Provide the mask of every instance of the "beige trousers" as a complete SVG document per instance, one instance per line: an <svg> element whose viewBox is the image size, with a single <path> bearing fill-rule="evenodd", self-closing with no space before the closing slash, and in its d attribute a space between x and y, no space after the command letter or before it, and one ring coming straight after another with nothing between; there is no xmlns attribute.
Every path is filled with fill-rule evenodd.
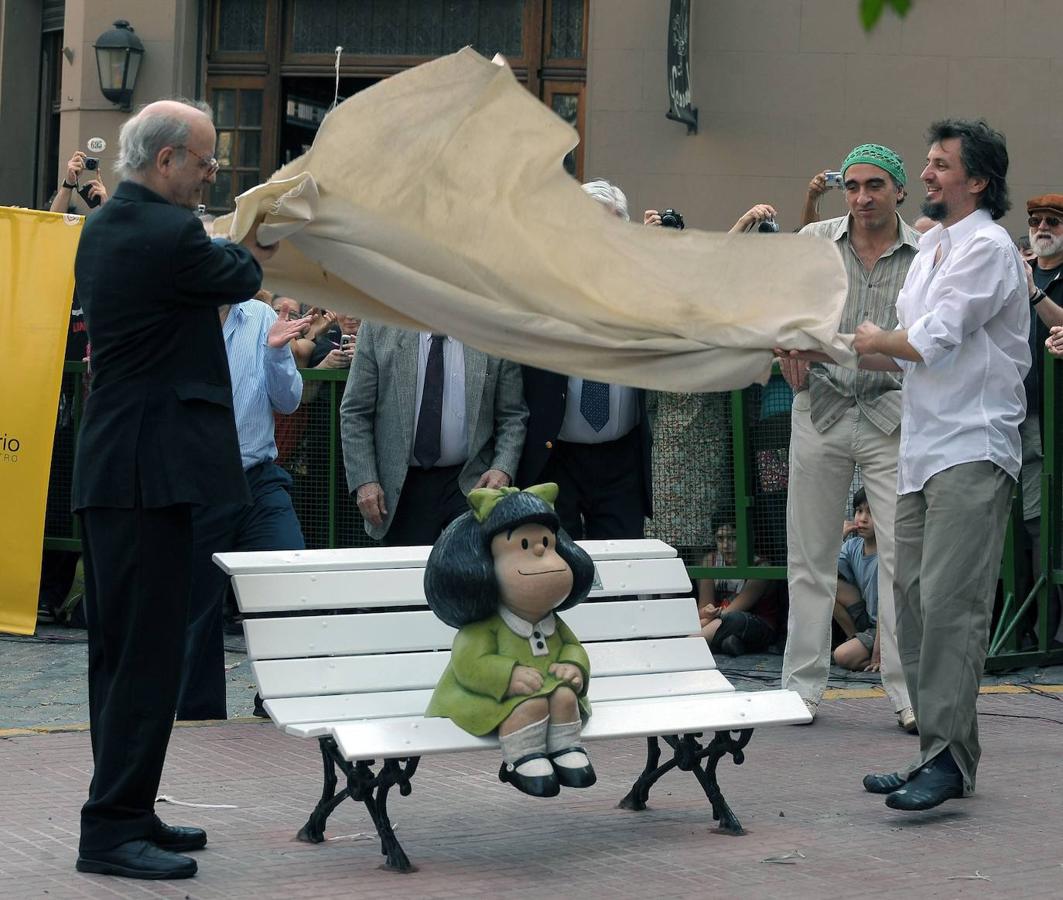
<svg viewBox="0 0 1063 900"><path fill-rule="evenodd" d="M803 698L819 702L829 677L831 624L837 584L842 523L855 466L859 464L875 527L878 550L878 617L882 683L896 711L910 705L897 645L893 598L894 536L899 430L886 436L854 405L823 434L811 424L808 391L797 392L792 411L787 520L789 608L788 633L782 668L782 687L797 691Z"/></svg>
<svg viewBox="0 0 1063 900"><path fill-rule="evenodd" d="M1003 470L986 460L953 466L931 477L922 490L898 498L895 527L897 552L895 595L901 658L920 731L920 756L908 769L909 775L948 747L963 774L965 795L973 792L980 753L976 711L976 704L989 638L989 629L1014 482Z"/></svg>

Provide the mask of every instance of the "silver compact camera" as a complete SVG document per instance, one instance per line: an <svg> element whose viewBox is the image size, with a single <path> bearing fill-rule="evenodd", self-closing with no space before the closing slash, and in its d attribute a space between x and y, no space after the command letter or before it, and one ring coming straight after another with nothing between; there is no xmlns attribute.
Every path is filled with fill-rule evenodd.
<svg viewBox="0 0 1063 900"><path fill-rule="evenodd" d="M843 182L842 173L839 171L827 171L824 173L827 189L836 188L843 188Z"/></svg>

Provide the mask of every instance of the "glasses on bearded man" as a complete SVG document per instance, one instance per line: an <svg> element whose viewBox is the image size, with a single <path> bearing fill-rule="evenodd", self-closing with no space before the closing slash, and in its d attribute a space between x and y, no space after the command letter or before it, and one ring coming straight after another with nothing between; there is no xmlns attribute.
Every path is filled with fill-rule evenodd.
<svg viewBox="0 0 1063 900"><path fill-rule="evenodd" d="M1028 226L1031 228L1038 228L1043 221L1046 227L1050 229L1058 228L1063 223L1063 219L1052 216L1045 216L1031 215L1028 219Z"/></svg>

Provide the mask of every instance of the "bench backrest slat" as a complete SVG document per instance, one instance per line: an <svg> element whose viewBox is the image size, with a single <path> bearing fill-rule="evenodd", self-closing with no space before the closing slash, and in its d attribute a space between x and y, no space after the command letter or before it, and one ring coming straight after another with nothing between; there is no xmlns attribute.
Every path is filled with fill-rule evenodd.
<svg viewBox="0 0 1063 900"><path fill-rule="evenodd" d="M450 658L449 650L410 653L288 659L261 659L252 664L258 691L264 699L385 691L404 691L434 688ZM588 643L586 647L591 664L592 681L601 677L643 674L652 672L675 673L714 669L715 664L706 642L701 638L680 637L649 640Z"/></svg>
<svg viewBox="0 0 1063 900"><path fill-rule="evenodd" d="M268 701L268 710L275 722L282 727L321 721L338 722L366 719L422 715L433 693L431 689L273 699ZM713 693L733 692L733 687L718 670L678 673L660 673L626 676L606 676L591 678L590 693L592 705L633 699Z"/></svg>
<svg viewBox="0 0 1063 900"><path fill-rule="evenodd" d="M424 568L431 550L430 546L400 547L343 548L294 551L259 551L218 553L213 556L214 561L229 575L290 572L335 571L390 568ZM617 559L673 558L678 554L673 547L657 539L630 539L626 540L585 540L576 542L587 551L595 561Z"/></svg>
<svg viewBox="0 0 1063 900"><path fill-rule="evenodd" d="M337 656L450 649L455 631L440 621L428 610L336 615L304 616L295 618L253 619L245 621L248 657L253 660L324 656ZM699 622L694 600L688 596L643 601L636 599L586 602L564 612L561 616L583 642L637 638L685 636L698 632Z"/></svg>
<svg viewBox="0 0 1063 900"><path fill-rule="evenodd" d="M260 613L293 610L324 610L356 607L365 608L406 606L426 607L423 585L424 568L367 568L338 571L282 571L274 573L237 574L232 580L239 607L243 613ZM601 585L591 592L591 597L681 593L690 589L683 560L673 557L642 559L607 559L596 562L597 578Z"/></svg>

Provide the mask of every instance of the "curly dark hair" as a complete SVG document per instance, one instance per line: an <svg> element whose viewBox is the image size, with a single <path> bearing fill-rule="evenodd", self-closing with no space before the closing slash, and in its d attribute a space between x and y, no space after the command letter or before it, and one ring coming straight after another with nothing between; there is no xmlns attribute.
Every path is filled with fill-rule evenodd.
<svg viewBox="0 0 1063 900"><path fill-rule="evenodd" d="M988 183L981 195L981 206L989 211L994 220L1001 219L1011 206L1006 178L1009 166L1009 158L1004 135L990 126L984 119L971 120L943 119L931 124L926 137L928 144L940 143L946 139L958 138L961 143L961 160L968 177L985 178Z"/></svg>
<svg viewBox="0 0 1063 900"><path fill-rule="evenodd" d="M429 607L443 622L456 628L488 618L497 611L500 600L490 544L495 535L531 523L541 523L555 533L557 552L573 571L573 585L569 594L555 611L567 609L585 600L594 580L594 565L588 554L573 541L560 525L558 517L549 504L533 494L522 491L502 497L482 525L469 510L447 527L432 549L425 569L424 586Z"/></svg>

